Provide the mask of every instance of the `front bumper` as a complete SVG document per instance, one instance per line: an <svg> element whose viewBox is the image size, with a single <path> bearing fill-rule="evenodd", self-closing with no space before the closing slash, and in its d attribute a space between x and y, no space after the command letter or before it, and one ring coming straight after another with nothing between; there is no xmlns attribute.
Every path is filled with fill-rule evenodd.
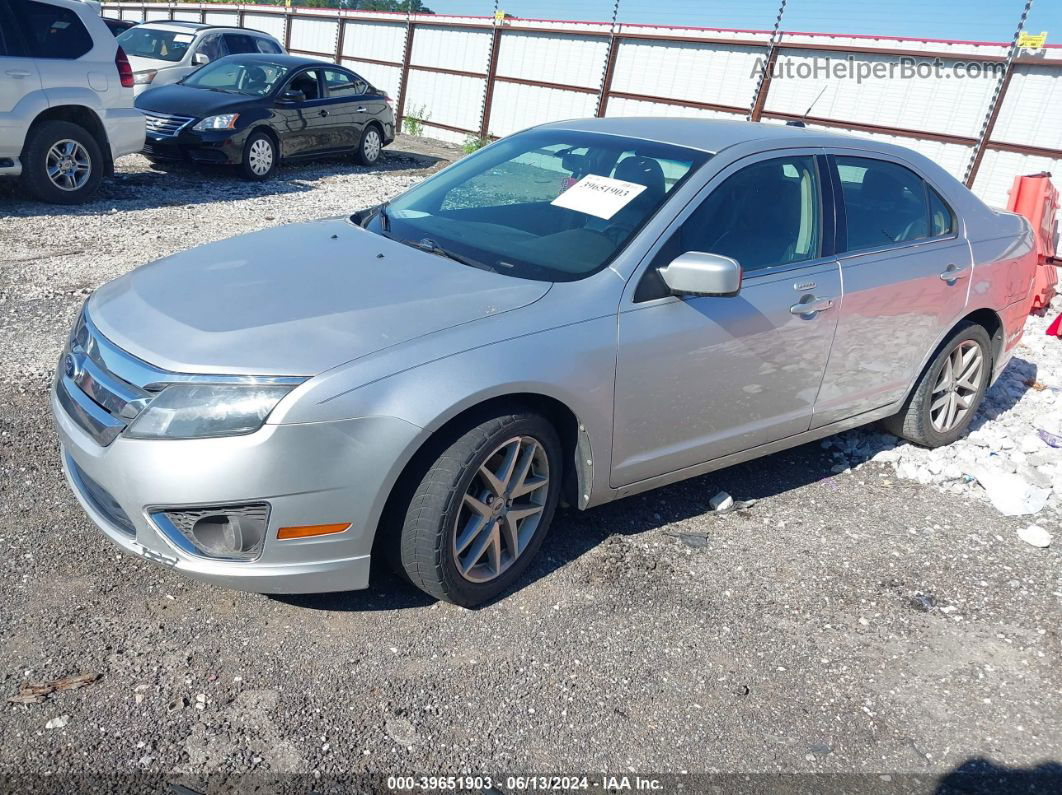
<svg viewBox="0 0 1062 795"><path fill-rule="evenodd" d="M198 440L137 440L120 436L105 448L96 443L60 406L56 390L52 390L51 403L61 445L64 472L83 509L110 540L127 553L159 563L194 578L230 588L263 593L285 594L353 590L367 587L373 538L389 491L419 428L394 417L378 417L294 425L267 425L250 435ZM265 545L259 558L253 561L220 561L189 554L176 546L149 516L153 509L264 502L270 503L270 513ZM351 522L346 531L332 535L279 541L276 536L279 527Z"/></svg>
<svg viewBox="0 0 1062 795"><path fill-rule="evenodd" d="M198 132L186 129L175 136L157 136L147 132L142 149L143 154L159 160L188 161L205 164L236 165L242 162L243 152L246 135L244 131L218 131Z"/></svg>

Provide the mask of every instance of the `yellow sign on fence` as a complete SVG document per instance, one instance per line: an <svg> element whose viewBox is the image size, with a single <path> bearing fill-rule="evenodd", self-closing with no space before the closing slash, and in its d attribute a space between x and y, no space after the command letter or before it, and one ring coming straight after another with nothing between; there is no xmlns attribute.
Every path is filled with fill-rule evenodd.
<svg viewBox="0 0 1062 795"><path fill-rule="evenodd" d="M1019 38L1018 44L1019 48L1028 49L1032 51L1037 51L1043 48L1046 43L1048 32L1042 32L1039 34L1022 33Z"/></svg>

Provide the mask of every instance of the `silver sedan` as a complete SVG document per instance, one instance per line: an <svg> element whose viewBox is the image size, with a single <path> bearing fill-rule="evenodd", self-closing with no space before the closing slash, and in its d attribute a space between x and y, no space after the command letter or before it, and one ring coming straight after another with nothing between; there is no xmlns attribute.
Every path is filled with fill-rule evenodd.
<svg viewBox="0 0 1062 795"><path fill-rule="evenodd" d="M372 559L384 558L429 595L464 605L482 604L515 584L540 549L561 499L581 510L875 421L918 445L943 446L961 435L1022 336L1035 266L1032 233L1020 217L991 210L933 161L899 146L791 127L689 119L612 118L549 124L502 139L378 207L343 218L266 229L154 262L103 286L87 301L59 364L52 400L67 476L85 511L112 541L129 553L224 586L277 594L366 588Z"/></svg>

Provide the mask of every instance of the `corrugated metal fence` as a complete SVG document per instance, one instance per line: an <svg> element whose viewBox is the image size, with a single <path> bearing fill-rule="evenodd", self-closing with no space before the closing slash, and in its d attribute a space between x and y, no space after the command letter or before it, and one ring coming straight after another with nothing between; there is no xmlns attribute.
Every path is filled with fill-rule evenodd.
<svg viewBox="0 0 1062 795"><path fill-rule="evenodd" d="M935 159L991 204L1003 207L1014 175L1054 170L1062 176L1062 48L1048 47L1007 60L1008 44L785 33L770 47L770 33L641 25L364 12L252 5L104 3L104 14L137 21L175 19L254 28L274 34L291 52L344 63L396 98L400 114L422 118L426 135L459 142L470 136L501 136L544 121L598 115L686 115L777 122L801 117L813 103L808 126L841 129L906 145ZM997 88L1003 90L999 102L991 104Z"/></svg>

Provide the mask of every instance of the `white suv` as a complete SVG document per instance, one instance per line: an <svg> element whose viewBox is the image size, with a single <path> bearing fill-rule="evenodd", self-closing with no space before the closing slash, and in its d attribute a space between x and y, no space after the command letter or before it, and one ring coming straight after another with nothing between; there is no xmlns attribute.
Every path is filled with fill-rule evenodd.
<svg viewBox="0 0 1062 795"><path fill-rule="evenodd" d="M85 201L95 192L104 176L113 173L114 158L141 150L145 134L144 116L134 108L132 68L111 32L90 5L72 0L0 0L0 176L20 176L27 191L38 199L54 203L71 204Z"/></svg>
<svg viewBox="0 0 1062 795"><path fill-rule="evenodd" d="M282 54L286 50L274 37L262 32L241 28L224 27L184 21L166 21L141 24L119 34L118 41L129 57L134 73L135 91L137 95L150 87L175 83L203 65L224 56L249 53Z"/></svg>

